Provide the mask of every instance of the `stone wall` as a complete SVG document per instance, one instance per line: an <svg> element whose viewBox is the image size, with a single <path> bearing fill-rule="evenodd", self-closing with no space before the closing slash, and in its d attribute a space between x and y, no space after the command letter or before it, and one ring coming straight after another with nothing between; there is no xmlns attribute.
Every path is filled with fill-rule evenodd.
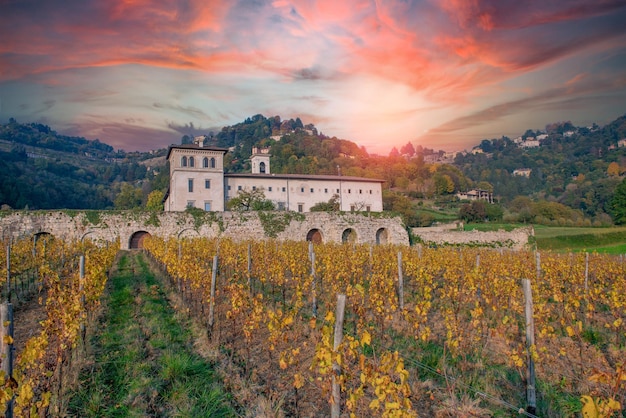
<svg viewBox="0 0 626 418"><path fill-rule="evenodd" d="M323 242L341 242L347 238L359 243L386 243L408 245L410 241L399 217L389 218L383 214L329 213L318 212L301 214L292 212L245 213L223 212L198 212L194 214L183 212L164 212L156 214L128 211L37 211L35 212L15 212L3 213L0 219L1 237L4 242L14 238L46 233L68 240L80 240L86 237L95 240L114 241L120 238L121 248L126 249L130 247L131 239L138 233L146 233L157 236L168 237L202 236L209 237L227 237L237 240L275 238L281 240L305 240L313 230L318 230Z"/></svg>
<svg viewBox="0 0 626 418"><path fill-rule="evenodd" d="M509 248L515 250L521 250L527 248L529 243L529 237L534 236L534 228L531 226L514 229L509 232L503 230L493 231L465 231L445 230L438 228L412 228L412 234L418 237L427 245L459 245L488 246L498 248Z"/></svg>

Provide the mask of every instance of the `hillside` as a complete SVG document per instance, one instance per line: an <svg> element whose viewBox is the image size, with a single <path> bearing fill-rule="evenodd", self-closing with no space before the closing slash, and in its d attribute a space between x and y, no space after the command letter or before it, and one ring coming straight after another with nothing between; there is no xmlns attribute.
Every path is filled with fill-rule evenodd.
<svg viewBox="0 0 626 418"><path fill-rule="evenodd" d="M71 137L58 134L48 126L40 124L21 124L12 119L8 124L0 125L0 204L15 208L46 209L64 208L75 209L99 209L112 208L114 200L121 183L130 182L140 185L148 179L154 176L154 171L148 172L147 167L139 163L148 156L139 153L127 154L97 140L90 140L80 137Z"/></svg>
<svg viewBox="0 0 626 418"><path fill-rule="evenodd" d="M551 124L543 131L528 130L518 138L483 139L471 153L445 153L409 143L386 156L372 155L352 141L325 136L312 124L304 125L299 118L283 120L278 116L255 115L242 122L205 135L205 144L228 148L225 160L225 170L232 173L249 171L252 147L267 147L272 155L271 169L274 173L335 174L385 179L384 209L400 212L409 226L427 225L439 218L438 213L455 216L464 205L455 196L456 192L479 188L492 190L498 205L487 206L486 218L523 222L562 224L566 221L579 225L612 223L612 199L626 169L626 148L619 141L626 137L626 117L622 117L603 127L576 127L568 122ZM165 192L168 186L168 171L164 161L165 149L144 153L125 153L97 140L59 135L47 126L39 124L21 124L11 120L8 124L0 126L0 203L15 208L69 208L83 209L130 208L145 205L149 193L154 190ZM194 139L183 135L181 143L190 143ZM522 168L528 176L516 175Z"/></svg>
<svg viewBox="0 0 626 418"><path fill-rule="evenodd" d="M617 144L619 140L626 138L626 115L603 127L575 127L568 123L554 124L547 126L545 131L539 132L528 131L516 141L506 137L482 141L478 147L483 153L456 156L455 163L465 175L477 181L485 181L493 185L494 193L504 202L510 202L517 196L527 196L561 203L569 207L582 210L585 216L595 217L604 213L610 213L609 203L617 186L622 180L622 175L626 169L626 148ZM528 138L539 138L535 147L525 148ZM513 174L517 169L530 169L529 177Z"/></svg>

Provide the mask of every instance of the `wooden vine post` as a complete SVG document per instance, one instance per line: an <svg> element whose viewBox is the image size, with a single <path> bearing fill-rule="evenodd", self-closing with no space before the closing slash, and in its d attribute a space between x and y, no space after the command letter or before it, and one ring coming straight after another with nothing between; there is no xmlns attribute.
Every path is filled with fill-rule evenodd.
<svg viewBox="0 0 626 418"><path fill-rule="evenodd" d="M345 308L346 299L346 295L342 294L337 294L336 318L335 320L333 352L336 353L343 339L343 328ZM332 388L331 389L332 394L331 403L331 418L339 418L341 411L341 392L340 385L338 381L338 378L341 373L341 367L337 362L333 362Z"/></svg>
<svg viewBox="0 0 626 418"><path fill-rule="evenodd" d="M81 316L80 329L81 339L84 346L86 335L86 327L85 322L86 308L85 285L85 256L81 254L79 261L79 289L81 309Z"/></svg>
<svg viewBox="0 0 626 418"><path fill-rule="evenodd" d="M5 302L0 305L0 326L2 342L1 343L2 348L0 353L2 362L1 363L1 369L7 382L13 379L14 347L13 343L14 333L13 305L9 302ZM6 408L5 417L12 418L13 414L14 398L13 398L7 402Z"/></svg>
<svg viewBox="0 0 626 418"><path fill-rule="evenodd" d="M526 376L527 394L527 412L534 415L536 411L536 384L534 360L533 359L532 352L535 348L535 328L533 312L533 307L531 283L529 279L522 279L522 284L524 293L525 305L526 336L527 358L527 372Z"/></svg>
<svg viewBox="0 0 626 418"><path fill-rule="evenodd" d="M398 291L399 307L401 311L404 310L404 291L403 276L402 253L403 252L399 251L397 256L398 264Z"/></svg>
<svg viewBox="0 0 626 418"><path fill-rule="evenodd" d="M252 292L252 284L251 279L252 265L251 244L252 243L248 243L247 254L247 264L248 282L248 286L249 292L253 293Z"/></svg>
<svg viewBox="0 0 626 418"><path fill-rule="evenodd" d="M210 339L213 335L214 319L215 293L216 286L217 272L218 257L216 254L213 259L212 271L211 286L210 300L209 315L209 329L208 331Z"/></svg>
<svg viewBox="0 0 626 418"><path fill-rule="evenodd" d="M11 265L10 261L11 257L11 245L9 244L6 248L6 268L7 272L6 279L6 283L7 289L6 298L9 303L11 302Z"/></svg>
<svg viewBox="0 0 626 418"><path fill-rule="evenodd" d="M316 282L315 259L315 254L313 251L310 255L311 259L311 277L312 281L311 283L312 305L312 313L313 317L317 317L317 309L316 286Z"/></svg>

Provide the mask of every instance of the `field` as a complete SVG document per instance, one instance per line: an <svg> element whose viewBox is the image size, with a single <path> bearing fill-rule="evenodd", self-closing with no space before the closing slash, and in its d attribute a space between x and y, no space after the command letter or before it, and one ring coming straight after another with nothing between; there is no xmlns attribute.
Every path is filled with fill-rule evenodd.
<svg viewBox="0 0 626 418"><path fill-rule="evenodd" d="M20 346L16 363L18 391L6 389L0 395L15 398L15 416L30 416L43 412L81 416L117 416L121 414L194 415L211 408L221 416L330 416L332 410L346 416L434 416L438 417L511 416L623 416L626 399L626 266L624 258L600 254L541 252L511 252L494 250L322 244L269 241L236 243L228 240L190 239L179 240L154 237L146 241L146 252L120 258L108 284L106 274L118 249L56 242L32 249L32 241L15 243L11 257L12 273L37 268L39 294L48 314L42 330ZM87 274L80 280L75 255L88 253ZM81 334L82 320L88 324L88 344ZM530 279L530 297L523 292L523 279ZM78 364L81 378L67 378ZM531 306L533 325L525 320ZM536 370L535 385L529 372L531 366Z"/></svg>
<svg viewBox="0 0 626 418"><path fill-rule="evenodd" d="M538 250L549 250L562 252L573 251L582 251L615 254L622 254L626 253L626 227L597 228L585 227L557 227L538 225L534 225L535 232L536 244ZM520 224L499 224L487 223L485 224L467 224L464 230L469 230L476 229L484 231L496 230L501 229L509 231L517 227L528 226Z"/></svg>

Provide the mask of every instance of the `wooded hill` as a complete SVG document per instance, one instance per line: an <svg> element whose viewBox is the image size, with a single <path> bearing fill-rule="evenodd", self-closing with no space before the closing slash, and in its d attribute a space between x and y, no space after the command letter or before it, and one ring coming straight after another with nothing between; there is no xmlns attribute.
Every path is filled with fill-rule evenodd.
<svg viewBox="0 0 626 418"><path fill-rule="evenodd" d="M484 217L520 221L549 223L610 224L615 211L612 202L626 170L626 148L618 146L618 141L626 137L626 117L622 117L603 127L575 127L569 122L551 124L541 132L529 130L522 135L522 141L540 137L540 146L533 148L524 148L512 138L483 139L476 147L481 153L459 153L454 160L443 160L444 153L409 143L386 156L372 155L353 142L324 135L311 124L304 125L300 119L281 120L280 116L268 117L256 115L239 123L205 135L205 144L230 148L225 159L225 171L230 172L250 171L249 160L253 146L270 147L272 171L276 173L335 174L386 179L384 197L385 209L401 212L409 225L426 225L433 221L431 216L419 217L420 209L426 206L459 210L461 205L454 196L456 192L476 188L491 189L499 204ZM166 191L168 171L163 159L166 149L145 153L125 153L97 140L59 135L47 126L39 124L22 124L13 120L0 127L0 203L15 208L74 208L78 209L129 208L145 205L149 193L154 190ZM529 178L513 174L516 169L531 169ZM186 135L178 142L189 143L194 139Z"/></svg>

